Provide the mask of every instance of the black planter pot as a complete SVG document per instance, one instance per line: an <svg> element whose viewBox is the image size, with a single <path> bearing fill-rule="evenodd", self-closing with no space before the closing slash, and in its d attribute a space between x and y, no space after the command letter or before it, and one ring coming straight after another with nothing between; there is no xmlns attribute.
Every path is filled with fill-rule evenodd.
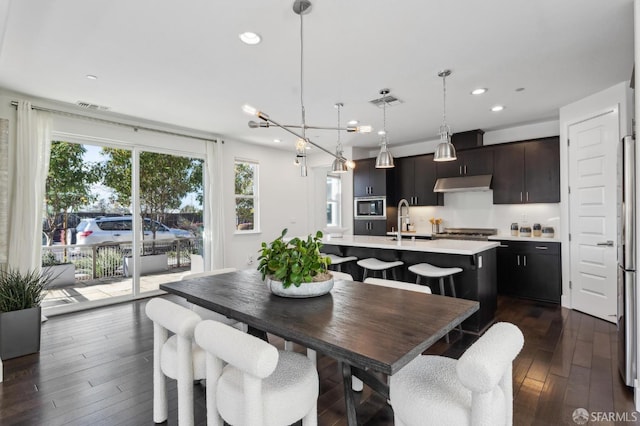
<svg viewBox="0 0 640 426"><path fill-rule="evenodd" d="M0 359L5 360L39 352L40 348L41 326L41 307L38 307L16 311L0 313Z"/></svg>

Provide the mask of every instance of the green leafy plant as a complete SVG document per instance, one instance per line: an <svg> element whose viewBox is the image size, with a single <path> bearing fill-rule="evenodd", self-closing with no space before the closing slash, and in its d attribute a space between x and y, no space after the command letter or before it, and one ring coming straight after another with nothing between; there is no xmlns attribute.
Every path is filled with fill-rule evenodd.
<svg viewBox="0 0 640 426"><path fill-rule="evenodd" d="M331 259L320 254L322 231L317 231L315 236L309 235L306 240L295 237L288 241L283 240L288 230L284 229L281 235L269 244L263 242L260 252L258 269L262 274L263 281L266 277L282 282L285 289L292 284L299 288L302 282L323 281L330 279L330 274L326 271Z"/></svg>
<svg viewBox="0 0 640 426"><path fill-rule="evenodd" d="M38 307L44 297L46 289L49 283L53 278L49 273L34 271L23 273L17 270L10 269L5 271L0 271L0 312L7 312Z"/></svg>
<svg viewBox="0 0 640 426"><path fill-rule="evenodd" d="M65 261L67 262L58 260L56 256L50 251L48 251L42 255L42 262L41 266L44 267L49 267L58 265L62 265L71 263L73 262Z"/></svg>

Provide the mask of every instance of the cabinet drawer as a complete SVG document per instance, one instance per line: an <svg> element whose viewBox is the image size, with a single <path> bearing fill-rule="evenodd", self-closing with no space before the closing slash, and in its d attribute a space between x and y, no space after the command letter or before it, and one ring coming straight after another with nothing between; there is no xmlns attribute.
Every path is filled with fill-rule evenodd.
<svg viewBox="0 0 640 426"><path fill-rule="evenodd" d="M539 254L560 255L560 243L556 242L547 242L543 240L539 241L530 241L532 242L505 240L501 240L499 248L504 249L508 249L514 252L525 254Z"/></svg>

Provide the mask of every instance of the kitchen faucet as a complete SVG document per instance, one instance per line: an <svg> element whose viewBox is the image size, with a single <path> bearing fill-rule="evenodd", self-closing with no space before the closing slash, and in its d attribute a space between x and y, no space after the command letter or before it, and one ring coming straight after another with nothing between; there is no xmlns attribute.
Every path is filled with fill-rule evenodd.
<svg viewBox="0 0 640 426"><path fill-rule="evenodd" d="M402 199L399 201L397 215L398 215L397 230L397 237L398 245L402 244L401 243L402 235L402 218L409 219L409 204L407 200L406 199ZM406 205L407 210L406 215L402 215L402 207Z"/></svg>

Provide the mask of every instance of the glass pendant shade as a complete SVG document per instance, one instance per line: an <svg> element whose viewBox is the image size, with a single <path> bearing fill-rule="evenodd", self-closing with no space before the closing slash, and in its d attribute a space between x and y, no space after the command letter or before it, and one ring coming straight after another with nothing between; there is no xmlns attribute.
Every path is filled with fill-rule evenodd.
<svg viewBox="0 0 640 426"><path fill-rule="evenodd" d="M387 149L386 144L383 144L380 151L377 156L375 166L377 168L394 168L394 162L393 157Z"/></svg>

